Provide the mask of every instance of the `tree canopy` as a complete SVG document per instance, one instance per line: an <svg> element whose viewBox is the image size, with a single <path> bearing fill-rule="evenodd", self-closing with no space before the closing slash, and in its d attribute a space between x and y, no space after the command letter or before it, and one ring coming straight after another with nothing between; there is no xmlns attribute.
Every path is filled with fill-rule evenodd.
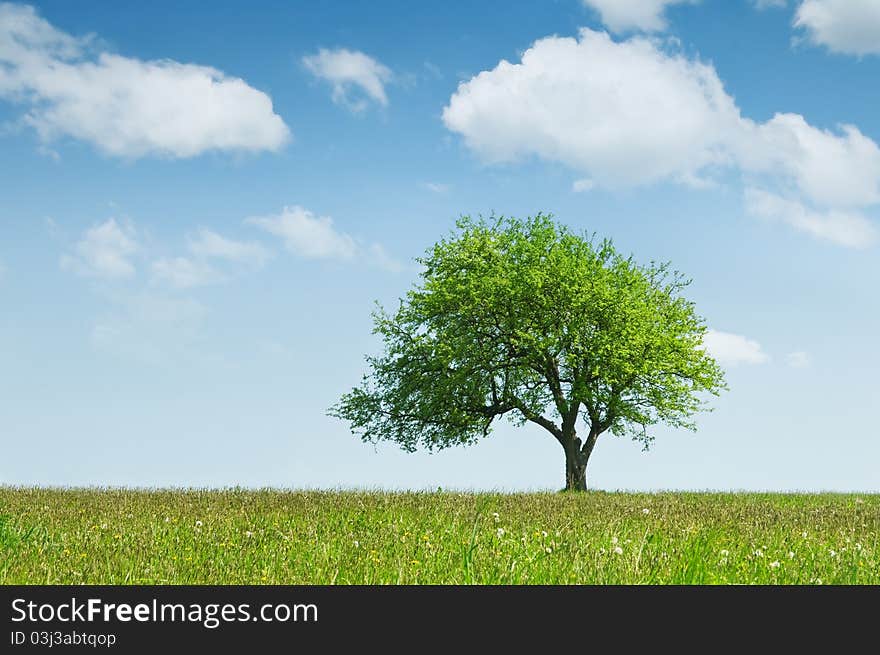
<svg viewBox="0 0 880 655"><path fill-rule="evenodd" d="M722 370L703 347L705 322L681 293L690 282L666 263L641 265L617 252L611 241L574 233L543 213L531 218L460 219L454 232L431 247L418 262L423 266L420 283L408 292L393 315L380 308L374 313L374 332L383 338L383 354L367 358L369 370L360 385L342 397L329 414L347 420L366 442L391 441L410 451L421 447L431 450L472 443L490 433L494 421L503 416L520 425L530 422L541 426L559 442L566 454L566 489L586 489L586 465L598 437L605 432L633 437L647 448L653 438L650 428L659 423L694 430L693 414L706 408L706 394L718 394L725 386ZM578 425L585 427L583 440L578 435Z"/></svg>

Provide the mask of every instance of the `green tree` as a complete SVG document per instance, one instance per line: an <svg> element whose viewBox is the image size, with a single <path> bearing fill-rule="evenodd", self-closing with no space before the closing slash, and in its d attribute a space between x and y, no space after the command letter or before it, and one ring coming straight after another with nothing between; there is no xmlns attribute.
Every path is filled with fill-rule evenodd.
<svg viewBox="0 0 880 655"><path fill-rule="evenodd" d="M721 368L701 347L706 324L680 292L690 283L666 264L640 265L616 252L611 242L575 234L543 214L528 219L458 220L456 232L432 246L418 262L423 265L420 283L408 292L393 316L378 308L374 315L374 331L384 340L384 354L367 358L371 371L330 410L330 415L349 421L354 432L367 442L392 441L411 452L419 446L432 450L472 443L490 433L494 419L505 416L517 424L534 423L545 429L564 449L566 490L586 490L586 467L597 440L605 431L638 439L647 449L653 438L648 428L659 423L694 430L693 413L705 408L705 393L716 395L726 388Z"/></svg>

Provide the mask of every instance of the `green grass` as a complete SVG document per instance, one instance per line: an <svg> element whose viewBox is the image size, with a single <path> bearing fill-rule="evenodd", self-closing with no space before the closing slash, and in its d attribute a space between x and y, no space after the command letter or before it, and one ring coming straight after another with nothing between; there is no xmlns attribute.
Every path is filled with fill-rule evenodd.
<svg viewBox="0 0 880 655"><path fill-rule="evenodd" d="M674 493L494 494L336 492L64 490L0 488L0 584L358 584L707 583L880 584L880 495L842 495Z"/></svg>

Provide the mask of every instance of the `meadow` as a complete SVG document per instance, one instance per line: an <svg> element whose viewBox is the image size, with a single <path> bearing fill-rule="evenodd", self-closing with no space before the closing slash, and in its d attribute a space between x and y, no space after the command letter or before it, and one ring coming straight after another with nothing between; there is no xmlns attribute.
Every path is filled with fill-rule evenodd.
<svg viewBox="0 0 880 655"><path fill-rule="evenodd" d="M48 489L0 487L0 584L790 584L880 584L880 494L630 493L617 492L498 494L493 493L312 491Z"/></svg>

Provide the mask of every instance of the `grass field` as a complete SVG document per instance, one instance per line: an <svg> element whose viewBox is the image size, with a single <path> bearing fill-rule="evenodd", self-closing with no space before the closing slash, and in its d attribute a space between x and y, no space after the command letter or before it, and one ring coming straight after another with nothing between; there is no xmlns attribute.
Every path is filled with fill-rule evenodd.
<svg viewBox="0 0 880 655"><path fill-rule="evenodd" d="M584 494L517 494L219 491L48 490L0 487L0 584L52 584L208 584L585 583L719 583L880 584L880 495L717 494L687 493L640 494L591 492Z"/></svg>

